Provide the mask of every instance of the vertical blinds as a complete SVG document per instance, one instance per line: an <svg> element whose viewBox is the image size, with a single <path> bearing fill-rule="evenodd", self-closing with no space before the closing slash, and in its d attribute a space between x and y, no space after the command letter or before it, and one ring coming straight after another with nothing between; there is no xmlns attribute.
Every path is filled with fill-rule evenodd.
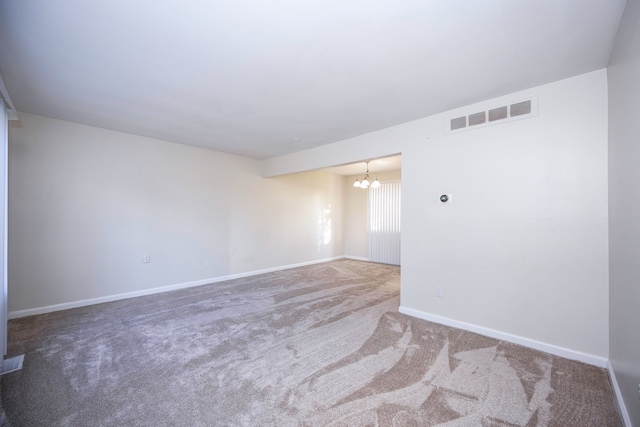
<svg viewBox="0 0 640 427"><path fill-rule="evenodd" d="M401 181L382 182L379 188L369 188L369 261L396 265L400 265L401 233Z"/></svg>

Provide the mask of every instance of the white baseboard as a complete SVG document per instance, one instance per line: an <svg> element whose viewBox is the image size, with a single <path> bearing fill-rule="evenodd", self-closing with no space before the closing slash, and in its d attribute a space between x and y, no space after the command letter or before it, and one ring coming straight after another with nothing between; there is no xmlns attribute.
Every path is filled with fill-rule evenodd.
<svg viewBox="0 0 640 427"><path fill-rule="evenodd" d="M118 294L64 303L29 309L14 311L8 313L8 319L13 319L35 315L81 307L131 298L198 286L257 275L272 272L332 261L345 258L344 256L338 256L329 258L288 265L254 271L211 278L165 286Z"/></svg>
<svg viewBox="0 0 640 427"><path fill-rule="evenodd" d="M483 335L521 345L565 358L582 362L606 369L608 360L606 358L585 353L545 343L520 336L507 333L476 325L451 319L441 316L431 314L401 306L400 305L399 312L411 316L441 324L473 332Z"/></svg>
<svg viewBox="0 0 640 427"><path fill-rule="evenodd" d="M626 427L633 427L622 396L615 374L613 367L609 360L607 362L607 367L618 405L621 414Z"/></svg>
<svg viewBox="0 0 640 427"><path fill-rule="evenodd" d="M369 258L363 257L353 256L345 255L344 258L353 260L369 262Z"/></svg>

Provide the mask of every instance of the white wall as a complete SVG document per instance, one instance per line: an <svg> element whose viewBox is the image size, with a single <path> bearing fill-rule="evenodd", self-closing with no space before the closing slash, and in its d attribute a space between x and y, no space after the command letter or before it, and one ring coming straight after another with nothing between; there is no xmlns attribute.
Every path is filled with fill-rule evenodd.
<svg viewBox="0 0 640 427"><path fill-rule="evenodd" d="M537 117L444 136L444 121L457 112L449 112L304 152L260 162L226 154L23 114L22 127L10 129L9 308L11 312L327 258L343 255L342 219L345 178L319 172L263 180L257 173L274 176L403 153L402 306L415 312L439 316L601 357L608 357L607 95L606 72L602 70L460 109L462 114L537 95L541 106ZM454 203L443 207L436 198L441 193L454 193ZM435 286L443 286L445 298L435 298ZM151 254L151 264L142 264L144 253ZM327 235L329 217L332 233Z"/></svg>
<svg viewBox="0 0 640 427"><path fill-rule="evenodd" d="M9 116L3 101L0 100L0 358L7 354L8 342L8 330L7 326L8 314L8 292L7 269L7 239L8 235L7 230L8 225L7 221L8 213L8 193L7 189L8 185L8 128ZM0 75L0 88L5 87L2 78ZM1 90L0 94L5 98L5 92ZM1 410L0 414L4 415Z"/></svg>
<svg viewBox="0 0 640 427"><path fill-rule="evenodd" d="M368 190L353 187L353 183L358 177L358 175L346 177L344 193L345 197L344 206L344 250L346 256L362 259L368 259ZM401 178L401 170L387 171L379 173L374 173L380 181L393 180Z"/></svg>
<svg viewBox="0 0 640 427"><path fill-rule="evenodd" d="M267 179L259 175L260 162L242 157L21 113L21 127L10 128L9 247L9 311L14 313L53 305L138 291L329 258L343 255L342 226L344 177L318 172ZM143 254L150 254L151 262L143 265Z"/></svg>
<svg viewBox="0 0 640 427"><path fill-rule="evenodd" d="M637 395L640 382L640 311L638 305L640 301L640 145L640 128L638 120L640 116L640 1L634 0L627 3L608 69L609 97L609 205L610 227L610 360L629 416L634 426L640 426L640 400Z"/></svg>
<svg viewBox="0 0 640 427"><path fill-rule="evenodd" d="M402 306L418 314L434 315L590 355L601 361L608 356L607 100L606 70L602 70L470 106L304 152L265 160L264 171L266 177L399 153L403 154L402 259ZM539 116L445 136L445 121L457 113L464 114L521 100L536 95L539 100ZM453 193L455 202L444 206L438 200L438 194ZM444 287L444 298L435 298L435 286Z"/></svg>

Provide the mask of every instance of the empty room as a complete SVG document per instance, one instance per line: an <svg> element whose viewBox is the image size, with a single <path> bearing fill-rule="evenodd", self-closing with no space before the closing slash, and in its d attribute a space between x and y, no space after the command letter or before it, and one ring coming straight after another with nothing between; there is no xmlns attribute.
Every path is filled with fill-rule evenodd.
<svg viewBox="0 0 640 427"><path fill-rule="evenodd" d="M640 426L640 167L640 126L640 0L539 1L521 0L259 2L204 2L0 0L0 266L0 345L4 358L0 375L0 426Z"/></svg>

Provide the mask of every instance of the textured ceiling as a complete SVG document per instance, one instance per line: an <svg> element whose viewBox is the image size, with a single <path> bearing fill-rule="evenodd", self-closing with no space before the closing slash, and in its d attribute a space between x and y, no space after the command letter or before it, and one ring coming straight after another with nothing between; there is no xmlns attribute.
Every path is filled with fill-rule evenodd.
<svg viewBox="0 0 640 427"><path fill-rule="evenodd" d="M309 2L289 0L189 1L113 0L100 2L81 0L0 0L0 70L16 108L20 111L257 158L267 158L315 147L508 93L606 67L624 6L625 0L387 0L329 0Z"/></svg>

